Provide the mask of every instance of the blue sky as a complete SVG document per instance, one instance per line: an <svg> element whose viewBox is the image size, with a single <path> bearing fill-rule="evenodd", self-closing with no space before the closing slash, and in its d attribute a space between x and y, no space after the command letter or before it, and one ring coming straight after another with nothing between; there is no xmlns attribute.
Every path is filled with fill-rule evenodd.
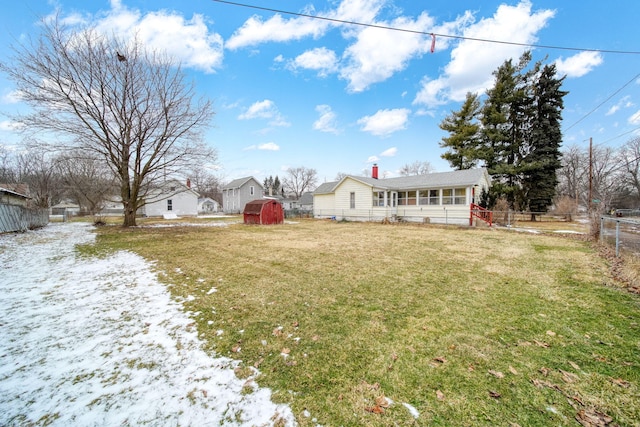
<svg viewBox="0 0 640 427"><path fill-rule="evenodd" d="M437 172L451 170L438 143L445 134L437 127L446 115L458 109L467 91L482 93L492 85L492 72L508 58L518 58L527 47L468 40L472 38L545 46L612 51L639 52L638 23L640 4L637 0L562 2L548 0L424 2L405 0L236 0L254 6L424 32L423 35L314 19L205 0L126 0L98 1L63 0L52 2L26 0L5 4L0 19L0 61L5 61L11 54L9 46L25 37L38 35L38 19L58 11L68 23L92 24L106 32L127 36L136 33L153 49L165 49L180 62L200 93L213 100L216 114L205 140L218 149L219 176L225 181L251 175L261 180L270 175L285 177L287 168L302 166L317 169L319 183L333 180L338 173L361 174L377 162L382 176L395 177L402 166L415 161L429 161ZM534 58L557 63L559 74L568 76L565 81L564 145L587 146L591 136L595 144L618 146L640 133L640 54L533 47ZM21 108L11 83L0 75L0 114ZM11 149L21 140L4 114L0 116L0 143ZM433 52L431 32L437 34Z"/></svg>

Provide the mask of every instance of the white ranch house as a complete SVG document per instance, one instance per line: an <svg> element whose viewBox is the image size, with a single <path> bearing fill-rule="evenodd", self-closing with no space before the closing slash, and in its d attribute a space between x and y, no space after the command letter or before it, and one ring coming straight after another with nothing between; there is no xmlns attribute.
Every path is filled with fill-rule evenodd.
<svg viewBox="0 0 640 427"><path fill-rule="evenodd" d="M372 177L346 176L339 181L323 183L313 192L313 210L315 218L331 218L339 220L373 221L401 219L406 221L469 225L471 203L478 203L482 189L488 190L491 183L490 176L485 168L474 169L383 179L377 179L377 166L374 165Z"/></svg>

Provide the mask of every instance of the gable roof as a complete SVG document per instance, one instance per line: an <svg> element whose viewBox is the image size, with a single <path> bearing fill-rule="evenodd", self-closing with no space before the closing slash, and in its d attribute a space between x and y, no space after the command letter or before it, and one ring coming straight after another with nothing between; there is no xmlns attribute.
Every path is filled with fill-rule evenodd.
<svg viewBox="0 0 640 427"><path fill-rule="evenodd" d="M309 205L313 204L313 193L311 192L304 192L301 196L299 200L299 203L302 205Z"/></svg>
<svg viewBox="0 0 640 427"><path fill-rule="evenodd" d="M313 194L327 194L335 192L336 187L346 179L352 179L363 183L371 187L386 190L405 190L426 188L455 187L473 185L479 182L484 174L490 179L486 168L479 168L477 169L469 169L419 175L380 179L357 176L345 176L342 180L338 181L324 183L317 187Z"/></svg>
<svg viewBox="0 0 640 427"><path fill-rule="evenodd" d="M245 177L233 180L227 184L223 186L223 189L230 189L239 188L246 184L248 181L253 180L257 183L260 188L263 188L259 181L254 178L253 176L248 176L250 177Z"/></svg>

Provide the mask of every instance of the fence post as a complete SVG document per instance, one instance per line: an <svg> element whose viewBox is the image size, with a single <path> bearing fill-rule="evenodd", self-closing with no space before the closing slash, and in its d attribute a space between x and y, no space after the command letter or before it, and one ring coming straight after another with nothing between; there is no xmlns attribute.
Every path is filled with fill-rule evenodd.
<svg viewBox="0 0 640 427"><path fill-rule="evenodd" d="M601 217L600 226L600 241L603 242L604 242L604 235L603 237L604 232L605 218L603 217Z"/></svg>
<svg viewBox="0 0 640 427"><path fill-rule="evenodd" d="M620 225L620 220L616 221L616 257L620 256L619 255L619 246L620 244L619 240L620 231L619 233Z"/></svg>

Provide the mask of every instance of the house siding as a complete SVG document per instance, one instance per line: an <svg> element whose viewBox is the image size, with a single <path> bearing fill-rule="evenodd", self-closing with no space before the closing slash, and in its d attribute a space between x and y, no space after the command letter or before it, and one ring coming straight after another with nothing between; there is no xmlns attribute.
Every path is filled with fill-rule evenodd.
<svg viewBox="0 0 640 427"><path fill-rule="evenodd" d="M162 216L166 214L174 214L178 216L197 216L198 202L198 195L193 191L185 187L177 187L176 192L163 195L161 200L156 200L152 197L148 198L154 201L147 202L144 207L144 214L147 216ZM168 200L171 200L172 210L168 210Z"/></svg>
<svg viewBox="0 0 640 427"><path fill-rule="evenodd" d="M223 188L223 213L229 213L238 214L243 212L246 204L247 203L253 200L260 199L263 197L263 187L256 179L251 177L241 184L241 186L235 187L237 186ZM253 187L254 191L251 195L251 187Z"/></svg>
<svg viewBox="0 0 640 427"><path fill-rule="evenodd" d="M335 196L332 192L332 194L322 194L314 195L313 200L313 207L314 217L328 217L333 216L328 213L333 210L335 205Z"/></svg>

